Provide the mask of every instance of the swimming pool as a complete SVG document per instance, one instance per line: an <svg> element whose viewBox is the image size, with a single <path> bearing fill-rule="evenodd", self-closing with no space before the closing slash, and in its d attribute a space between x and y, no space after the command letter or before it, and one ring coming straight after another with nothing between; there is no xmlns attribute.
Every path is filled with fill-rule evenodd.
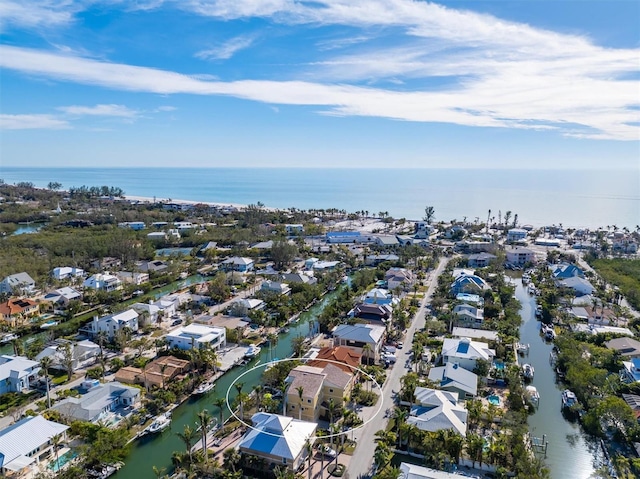
<svg viewBox="0 0 640 479"><path fill-rule="evenodd" d="M505 369L505 365L504 362L494 362L494 367L498 370L503 370Z"/></svg>
<svg viewBox="0 0 640 479"><path fill-rule="evenodd" d="M501 400L499 396L495 395L491 395L487 397L487 401L492 404L498 406L500 406L501 402Z"/></svg>
<svg viewBox="0 0 640 479"><path fill-rule="evenodd" d="M79 455L75 451L69 450L58 458L56 461L55 459L49 463L48 468L57 473L70 461L77 457Z"/></svg>

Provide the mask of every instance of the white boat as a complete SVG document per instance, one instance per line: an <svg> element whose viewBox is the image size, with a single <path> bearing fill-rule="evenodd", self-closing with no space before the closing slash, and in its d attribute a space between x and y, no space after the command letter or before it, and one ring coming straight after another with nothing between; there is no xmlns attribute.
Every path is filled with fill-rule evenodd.
<svg viewBox="0 0 640 479"><path fill-rule="evenodd" d="M529 352L530 346L529 344L517 343L516 345L516 349L518 353L523 354L523 355Z"/></svg>
<svg viewBox="0 0 640 479"><path fill-rule="evenodd" d="M171 422L171 418L170 413L166 413L156 417L156 418L151 425L147 428L146 432L150 434L154 434L160 432L169 427Z"/></svg>
<svg viewBox="0 0 640 479"><path fill-rule="evenodd" d="M15 334L11 333L9 333L2 335L0 338L0 344L2 344L7 343L11 341L19 338L19 336Z"/></svg>
<svg viewBox="0 0 640 479"><path fill-rule="evenodd" d="M565 389L562 394L562 404L563 408L569 408L578 402L575 393L574 393L568 389Z"/></svg>
<svg viewBox="0 0 640 479"><path fill-rule="evenodd" d="M259 346L254 345L250 345L245 352L244 357L247 358L253 358L257 356L260 353L261 349Z"/></svg>
<svg viewBox="0 0 640 479"><path fill-rule="evenodd" d="M522 366L523 376L526 380L532 380L534 376L534 367L529 364L525 364Z"/></svg>
<svg viewBox="0 0 640 479"><path fill-rule="evenodd" d="M201 384L193 391L194 396L195 395L202 395L210 391L214 388L215 384L214 382L205 382Z"/></svg>
<svg viewBox="0 0 640 479"><path fill-rule="evenodd" d="M48 321L40 326L41 329L47 329L54 326L58 325L60 323L57 321Z"/></svg>
<svg viewBox="0 0 640 479"><path fill-rule="evenodd" d="M540 398L540 395L535 386L531 385L529 385L525 387L525 393L532 405L536 407L538 406Z"/></svg>

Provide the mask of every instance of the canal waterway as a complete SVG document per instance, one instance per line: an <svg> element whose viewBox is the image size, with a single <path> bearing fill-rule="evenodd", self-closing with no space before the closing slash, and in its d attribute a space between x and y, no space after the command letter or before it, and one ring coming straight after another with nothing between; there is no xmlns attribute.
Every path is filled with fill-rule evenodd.
<svg viewBox="0 0 640 479"><path fill-rule="evenodd" d="M528 356L520 357L520 364L529 363L535 368L535 374L532 384L536 387L540 395L539 409L528 418L530 435L541 438L544 434L549 444L545 461L550 469L552 479L584 479L589 478L600 461L601 453L597 442L584 433L577 422L566 421L561 410L561 393L564 388L561 383L556 383L555 372L549 361L554 344L544 341L540 335L540 322L535 319L536 298L528 294L520 279L516 283L516 297L522 305L520 313L523 321L520 331L520 342L531 345Z"/></svg>
<svg viewBox="0 0 640 479"><path fill-rule="evenodd" d="M296 323L290 325L290 331L279 336L277 344L271 349L264 344L258 357L246 366L234 368L216 381L215 388L203 397L190 398L173 411L171 428L156 436L142 438L134 442L129 456L125 460L125 464L114 477L114 479L155 479L152 467L171 469L171 456L174 451L185 451L185 445L175 433L183 431L184 426L188 424L193 427L197 427L197 414L204 409L208 410L214 418L218 418L218 409L212 404L216 398L225 397L228 389L242 373L259 364L264 364L275 358L284 359L292 355L292 340L299 336L308 336L312 329L317 330L316 319L325 307L337 294L339 289L327 295L307 312L301 314ZM248 393L259 383L263 369L258 368L242 377L243 392ZM228 396L231 403L237 394L236 388L232 388ZM226 405L223 410L225 419L231 415ZM314 321L310 327L310 320Z"/></svg>

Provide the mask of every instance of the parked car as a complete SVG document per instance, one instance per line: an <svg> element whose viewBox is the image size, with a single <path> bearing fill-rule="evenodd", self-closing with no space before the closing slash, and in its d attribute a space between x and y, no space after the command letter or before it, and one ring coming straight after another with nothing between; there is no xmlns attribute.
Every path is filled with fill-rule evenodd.
<svg viewBox="0 0 640 479"><path fill-rule="evenodd" d="M398 342L397 344L397 348L400 349L404 348L403 347L403 342Z"/></svg>
<svg viewBox="0 0 640 479"><path fill-rule="evenodd" d="M324 444L326 445L321 445L319 448L320 453L324 455L329 457L334 458L337 456L337 452L331 448L329 447L331 446Z"/></svg>
<svg viewBox="0 0 640 479"><path fill-rule="evenodd" d="M171 326L176 326L182 324L182 319L178 319L174 320L171 324Z"/></svg>

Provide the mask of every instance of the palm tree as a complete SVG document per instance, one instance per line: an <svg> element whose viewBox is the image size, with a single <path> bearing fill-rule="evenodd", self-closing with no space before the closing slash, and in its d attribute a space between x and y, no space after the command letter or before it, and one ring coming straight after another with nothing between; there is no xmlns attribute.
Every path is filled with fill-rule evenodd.
<svg viewBox="0 0 640 479"><path fill-rule="evenodd" d="M308 466L307 464L308 470L308 479L311 479L311 474L312 470L311 466L312 452L312 447L311 443L308 438L305 444L305 448L307 453Z"/></svg>
<svg viewBox="0 0 640 479"><path fill-rule="evenodd" d="M370 353L372 352L372 348L370 344L366 343L365 343L362 348L362 356L367 358L367 364L370 364Z"/></svg>
<svg viewBox="0 0 640 479"><path fill-rule="evenodd" d="M427 224L431 224L431 223L435 217L435 208L432 206L429 206L425 207L425 215L423 219Z"/></svg>
<svg viewBox="0 0 640 479"><path fill-rule="evenodd" d="M202 440L202 446L204 454L204 459L205 465L208 461L207 434L213 419L209 413L205 408L198 415L201 430Z"/></svg>
<svg viewBox="0 0 640 479"><path fill-rule="evenodd" d="M302 409L303 399L304 389L302 386L298 386L296 389L297 393L298 391L299 403L299 420L302 420Z"/></svg>
<svg viewBox="0 0 640 479"><path fill-rule="evenodd" d="M241 420L244 420L243 413L243 401L242 390L244 383L240 382L237 383L233 385L236 389L238 394L237 397L239 403L239 407L240 415Z"/></svg>
<svg viewBox="0 0 640 479"><path fill-rule="evenodd" d="M400 446L402 441L401 430L402 425L404 425L409 415L409 413L407 410L397 407L394 410L392 418L394 418L396 430L396 434L398 438L398 447Z"/></svg>
<svg viewBox="0 0 640 479"><path fill-rule="evenodd" d="M374 462L376 466L376 470L381 470L389 464L392 458L393 454L390 449L386 442L380 441L376 447L374 454Z"/></svg>
<svg viewBox="0 0 640 479"><path fill-rule="evenodd" d="M218 408L219 416L219 422L220 426L222 426L224 422L223 417L223 412L224 412L223 408L226 404L226 400L223 396L218 398L214 399L213 404Z"/></svg>
<svg viewBox="0 0 640 479"><path fill-rule="evenodd" d="M198 433L187 424L184 427L183 432L177 432L176 435L184 442L189 459L189 469L191 468L192 458L192 448L196 439Z"/></svg>
<svg viewBox="0 0 640 479"><path fill-rule="evenodd" d="M44 356L40 361L40 365L41 369L40 373L44 377L46 386L47 408L51 408L50 390L49 381L49 374L48 370L51 368L53 361L50 356Z"/></svg>
<svg viewBox="0 0 640 479"><path fill-rule="evenodd" d="M234 474L237 472L237 467L239 464L241 459L241 455L239 451L233 447L225 450L223 454L224 460L224 465L230 467Z"/></svg>
<svg viewBox="0 0 640 479"><path fill-rule="evenodd" d="M59 461L59 445L61 444L62 440L62 434L58 434L51 437L51 443L54 449L56 458L56 464L58 467L60 466Z"/></svg>

